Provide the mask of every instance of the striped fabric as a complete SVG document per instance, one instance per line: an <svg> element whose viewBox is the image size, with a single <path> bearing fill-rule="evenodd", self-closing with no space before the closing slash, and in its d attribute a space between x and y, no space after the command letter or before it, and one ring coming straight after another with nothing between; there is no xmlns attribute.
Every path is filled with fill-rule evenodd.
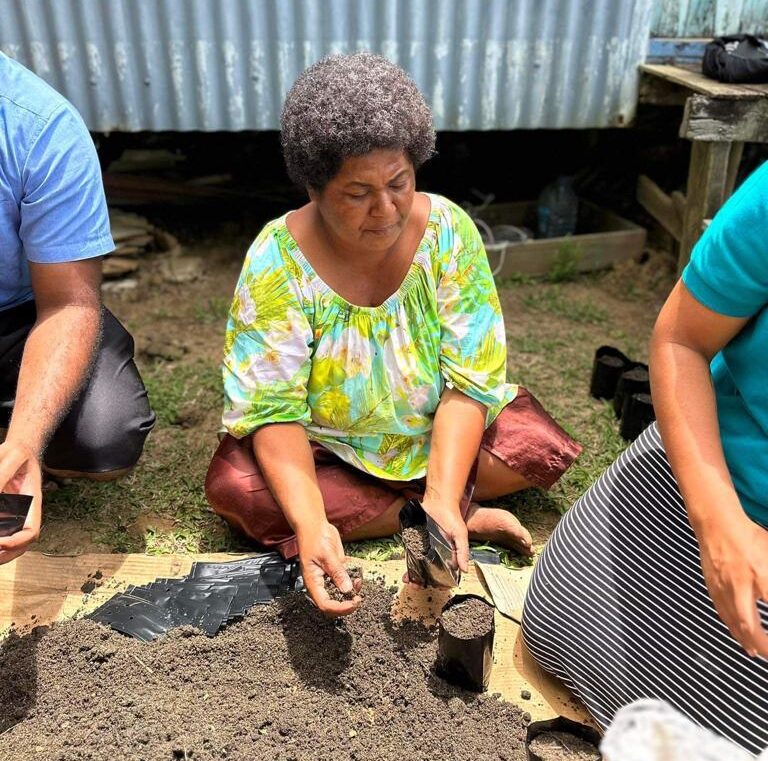
<svg viewBox="0 0 768 761"><path fill-rule="evenodd" d="M534 572L524 609L523 632L527 645L542 667L564 681L584 702L597 721L605 728L619 708L641 698L664 699L700 726L707 727L755 754L768 747L768 661L748 657L720 620L708 596L700 566L698 545L654 423L603 475L561 520ZM760 603L762 625L768 627L768 607Z"/></svg>

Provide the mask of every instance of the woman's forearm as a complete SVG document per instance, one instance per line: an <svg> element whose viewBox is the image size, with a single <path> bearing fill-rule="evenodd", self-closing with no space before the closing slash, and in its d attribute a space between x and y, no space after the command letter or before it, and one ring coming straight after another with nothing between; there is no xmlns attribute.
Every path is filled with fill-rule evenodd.
<svg viewBox="0 0 768 761"><path fill-rule="evenodd" d="M715 394L711 379L708 357L690 346L654 337L651 344L651 376L654 403L660 431L671 466L687 508L691 522L697 533L744 515L727 467L721 443Z"/></svg>
<svg viewBox="0 0 768 761"><path fill-rule="evenodd" d="M459 506L471 468L477 456L485 426L486 410L484 406L455 389L446 388L435 413L426 481L425 501L440 504L454 504Z"/></svg>
<svg viewBox="0 0 768 761"><path fill-rule="evenodd" d="M318 485L312 451L304 428L298 423L280 423L263 426L256 431L252 438L253 451L270 491L281 508L287 521L298 537L311 533L327 521L322 497Z"/></svg>

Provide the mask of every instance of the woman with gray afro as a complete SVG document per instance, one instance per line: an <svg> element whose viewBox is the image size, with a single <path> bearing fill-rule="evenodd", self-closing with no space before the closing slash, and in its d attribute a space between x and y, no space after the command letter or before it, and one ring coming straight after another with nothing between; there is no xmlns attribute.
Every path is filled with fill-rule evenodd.
<svg viewBox="0 0 768 761"><path fill-rule="evenodd" d="M310 196L308 204L267 224L249 249L234 296L226 332L223 369L226 431L209 469L205 491L214 510L253 539L289 558L298 554L309 594L327 615L345 615L355 610L361 600L344 567L343 542L388 536L398 531L400 509L408 498L417 498L455 549L457 566L466 571L469 539L493 541L527 555L532 553L531 535L508 510L478 504L530 486L551 487L581 450L526 390L507 382L505 329L499 299L480 236L466 212L444 197L416 191L416 170L434 153L435 137L430 111L416 86L403 70L380 56L362 53L327 57L301 74L287 95L282 114L282 145L289 175ZM334 601L323 584L327 575L347 599Z"/></svg>

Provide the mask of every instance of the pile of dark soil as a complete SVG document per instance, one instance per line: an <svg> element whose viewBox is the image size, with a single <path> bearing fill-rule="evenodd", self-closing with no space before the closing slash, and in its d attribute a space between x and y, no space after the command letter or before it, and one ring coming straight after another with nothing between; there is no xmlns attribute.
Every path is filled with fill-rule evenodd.
<svg viewBox="0 0 768 761"><path fill-rule="evenodd" d="M485 635L493 628L494 618L494 608L481 600L472 598L451 607L442 614L440 620L443 627L449 635L459 639L474 639Z"/></svg>
<svg viewBox="0 0 768 761"><path fill-rule="evenodd" d="M537 736L530 742L531 760L536 761L600 761L601 757L599 750L592 744L567 732L555 731L548 731Z"/></svg>
<svg viewBox="0 0 768 761"><path fill-rule="evenodd" d="M285 761L443 759L447 761L524 761L525 721L519 709L487 695L479 696L451 687L435 676L436 634L417 622L392 623L389 613L393 594L380 584L365 583L363 605L354 615L339 622L324 618L303 594L293 594L275 603L252 610L245 619L210 638L188 627L173 630L155 643L140 643L85 620L38 628L27 636L10 635L0 648L0 761L64 761L169 760Z"/></svg>
<svg viewBox="0 0 768 761"><path fill-rule="evenodd" d="M426 526L416 526L407 528L401 531L403 543L407 551L411 553L416 560L420 560L425 559L430 548L429 535Z"/></svg>

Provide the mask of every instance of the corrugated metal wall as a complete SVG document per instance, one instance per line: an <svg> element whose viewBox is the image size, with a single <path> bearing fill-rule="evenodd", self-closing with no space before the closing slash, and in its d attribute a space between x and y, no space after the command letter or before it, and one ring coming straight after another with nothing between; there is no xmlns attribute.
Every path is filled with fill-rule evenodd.
<svg viewBox="0 0 768 761"><path fill-rule="evenodd" d="M0 49L39 73L76 105L93 131L278 129L282 98L299 71L328 53L369 49L383 54L409 71L431 104L438 130L605 127L626 124L635 113L638 64L643 61L650 36L651 0L249 0L0 0Z"/></svg>
<svg viewBox="0 0 768 761"><path fill-rule="evenodd" d="M654 0L652 35L656 37L710 37L742 32L764 34L768 31L768 0Z"/></svg>

